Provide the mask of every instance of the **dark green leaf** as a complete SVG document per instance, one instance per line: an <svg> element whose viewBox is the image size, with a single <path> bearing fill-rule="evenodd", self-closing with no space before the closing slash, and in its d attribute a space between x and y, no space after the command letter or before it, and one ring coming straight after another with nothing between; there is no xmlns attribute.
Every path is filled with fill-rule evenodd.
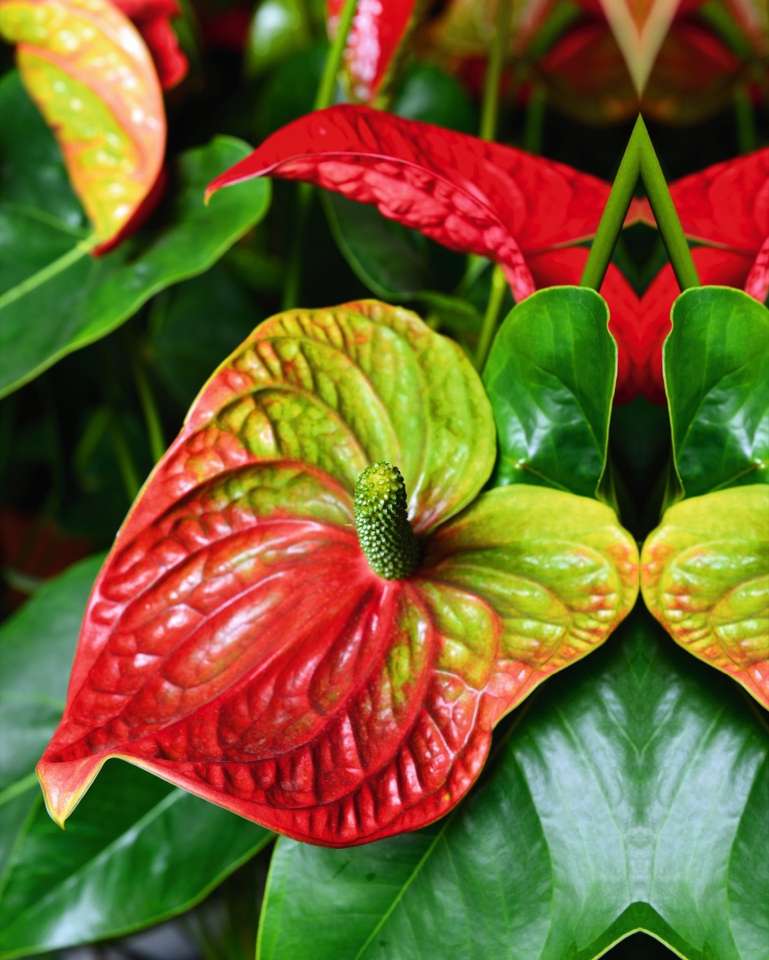
<svg viewBox="0 0 769 960"><path fill-rule="evenodd" d="M691 960L756 960L769 954L769 739L762 721L751 712L737 688L676 650L645 614L639 613L602 652L549 684L499 743L483 783L455 813L427 830L360 848L328 851L281 839L274 855L263 912L259 959L324 960L333 958L425 960L446 956L461 960L507 957L513 960L589 960L638 928L646 929Z"/></svg>
<svg viewBox="0 0 769 960"><path fill-rule="evenodd" d="M376 208L351 201L340 195L324 192L322 198L330 227L339 248L354 273L372 293L389 301L401 302L413 298L418 291L428 289L431 284L430 254L427 240L416 232L384 218Z"/></svg>
<svg viewBox="0 0 769 960"><path fill-rule="evenodd" d="M392 105L392 112L409 119L421 121L471 134L476 132L477 122L471 99L463 85L454 77L432 64L418 63L408 68Z"/></svg>
<svg viewBox="0 0 769 960"><path fill-rule="evenodd" d="M705 287L687 291L678 298L672 312L673 329L664 346L664 367L676 468L685 496L694 496L729 486L769 482L769 310L744 292L724 287Z"/></svg>
<svg viewBox="0 0 769 960"><path fill-rule="evenodd" d="M574 287L553 287L538 292L515 307L504 321L494 341L482 376L494 410L499 440L499 456L495 476L496 484L533 483L568 490L586 496L595 496L603 476L606 463L609 424L616 372L616 347L608 331L608 309L602 298L590 289Z"/></svg>
<svg viewBox="0 0 769 960"><path fill-rule="evenodd" d="M149 357L165 387L184 409L188 407L212 372L254 328L253 306L246 290L221 263L203 275L181 284L164 293L153 302L150 319Z"/></svg>
<svg viewBox="0 0 769 960"><path fill-rule="evenodd" d="M203 193L210 178L249 152L244 142L219 136L207 146L184 153L172 173L167 202L153 215L151 228L100 259L88 254L88 227L67 183L55 141L25 93L15 73L0 81L0 158L0 396L17 388L66 354L106 335L138 310L151 296L172 284L206 270L267 211L270 193L268 182L255 181L212 201L210 208L203 206Z"/></svg>
<svg viewBox="0 0 769 960"><path fill-rule="evenodd" d="M46 814L32 770L62 711L69 668L86 599L102 558L94 557L80 563L42 588L20 612L0 628L0 909L0 958L18 957L115 935L154 923L191 906L269 840L269 832L174 788L132 766L111 762L63 833Z"/></svg>

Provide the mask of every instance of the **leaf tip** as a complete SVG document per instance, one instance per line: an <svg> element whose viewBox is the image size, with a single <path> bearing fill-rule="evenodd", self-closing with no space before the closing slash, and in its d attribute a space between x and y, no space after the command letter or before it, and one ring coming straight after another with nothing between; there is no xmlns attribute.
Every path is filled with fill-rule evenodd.
<svg viewBox="0 0 769 960"><path fill-rule="evenodd" d="M76 761L54 762L43 759L38 763L35 771L42 791L46 809L50 817L61 829L65 829L66 821L87 791L107 758L90 756Z"/></svg>

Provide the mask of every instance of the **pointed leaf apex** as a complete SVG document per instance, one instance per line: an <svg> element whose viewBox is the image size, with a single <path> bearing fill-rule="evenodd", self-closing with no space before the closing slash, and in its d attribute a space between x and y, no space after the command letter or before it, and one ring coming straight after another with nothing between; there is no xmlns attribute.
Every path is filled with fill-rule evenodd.
<svg viewBox="0 0 769 960"><path fill-rule="evenodd" d="M102 757L86 757L77 761L55 762L41 760L36 767L36 773L40 784L48 814L61 829L65 829L65 823L84 795L97 775L107 758Z"/></svg>

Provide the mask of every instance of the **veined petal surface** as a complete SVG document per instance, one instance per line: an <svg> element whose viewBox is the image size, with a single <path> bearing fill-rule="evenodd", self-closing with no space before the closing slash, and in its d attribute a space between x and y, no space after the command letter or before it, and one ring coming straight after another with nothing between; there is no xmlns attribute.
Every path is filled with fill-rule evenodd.
<svg viewBox="0 0 769 960"><path fill-rule="evenodd" d="M666 511L661 524L646 541L642 550L642 589L647 606L676 642L702 660L733 677L769 709L769 486L753 485L718 491L682 501Z"/></svg>
<svg viewBox="0 0 769 960"><path fill-rule="evenodd" d="M62 823L108 758L122 758L263 825L300 839L333 846L365 842L425 825L451 809L473 784L484 764L494 724L541 680L601 643L633 604L637 575L637 548L607 508L590 499L520 485L473 500L489 475L495 448L492 416L480 380L460 350L406 311L367 300L327 310L290 311L269 319L216 371L191 409L183 430L146 484L93 588L76 654L64 716L37 769L51 815ZM352 494L357 476L370 462L384 458L401 465L411 491L409 510L423 558L406 580L383 580L372 571L359 545L353 521Z"/></svg>
<svg viewBox="0 0 769 960"><path fill-rule="evenodd" d="M255 176L270 176L308 181L358 202L375 205L382 215L420 232L450 248L486 256L500 263L517 300L534 291L534 282L524 254L585 239L595 231L609 189L608 184L566 166L478 138L360 106L340 105L302 117L268 137L251 155L212 181L208 193Z"/></svg>
<svg viewBox="0 0 769 960"><path fill-rule="evenodd" d="M166 136L166 120L159 81L151 56L136 28L109 0L0 0L0 36L18 45L17 60L25 86L58 138L72 183L94 227L96 239L102 247L115 239L132 219L155 186L162 169Z"/></svg>

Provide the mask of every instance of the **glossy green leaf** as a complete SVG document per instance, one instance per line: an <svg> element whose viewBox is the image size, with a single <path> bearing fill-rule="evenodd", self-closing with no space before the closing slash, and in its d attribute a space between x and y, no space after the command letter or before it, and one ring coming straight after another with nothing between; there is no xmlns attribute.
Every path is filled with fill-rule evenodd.
<svg viewBox="0 0 769 960"><path fill-rule="evenodd" d="M218 259L232 243L265 214L271 193L267 184L255 182L204 207L203 192L212 175L247 153L246 145L232 138L218 137L207 146L184 153L172 177L166 204L153 215L151 227L100 259L89 255L88 226L67 182L56 143L23 90L15 73L0 81L0 155L4 156L0 176L0 395L9 393L68 353L104 336L135 313L149 298L169 285L204 271Z"/></svg>
<svg viewBox="0 0 769 960"><path fill-rule="evenodd" d="M456 812L432 828L360 848L331 851L280 839L273 858L262 916L258 960L336 960L341 956L358 960L431 960L439 956L475 960L504 956L516 960L591 960L637 929L647 930L690 960L755 960L769 953L769 835L769 736L736 687L679 652L642 612L602 652L549 684L497 745L482 783Z"/></svg>
<svg viewBox="0 0 769 960"><path fill-rule="evenodd" d="M668 631L674 640L696 656L737 680L765 706L769 708L769 485L753 485L728 489L685 500L667 510L659 527L646 541L643 554L643 583L646 605Z"/></svg>
<svg viewBox="0 0 769 960"><path fill-rule="evenodd" d="M724 487L769 482L769 310L742 291L723 287L704 287L687 291L678 298L672 310L673 329L664 346L665 383L670 414L675 465L685 496L694 496Z"/></svg>
<svg viewBox="0 0 769 960"><path fill-rule="evenodd" d="M150 334L147 346L148 358L166 389L184 409L188 407L214 367L223 360L253 328L253 302L245 288L221 262L204 274L178 285L154 299L150 314Z"/></svg>
<svg viewBox="0 0 769 960"><path fill-rule="evenodd" d="M499 441L499 457L494 477L496 484L534 483L595 497L606 466L609 424L616 373L616 346L608 330L608 309L604 300L592 290L575 287L550 287L531 296L513 308L496 335L482 376L494 411Z"/></svg>
<svg viewBox="0 0 769 960"><path fill-rule="evenodd" d="M33 769L63 709L68 671L85 603L102 558L96 556L77 565L43 587L24 608L0 628L0 922L0 958L18 957L112 936L157 922L194 904L227 875L271 839L267 832L126 765L112 763L84 802L76 822L63 833L47 817Z"/></svg>

